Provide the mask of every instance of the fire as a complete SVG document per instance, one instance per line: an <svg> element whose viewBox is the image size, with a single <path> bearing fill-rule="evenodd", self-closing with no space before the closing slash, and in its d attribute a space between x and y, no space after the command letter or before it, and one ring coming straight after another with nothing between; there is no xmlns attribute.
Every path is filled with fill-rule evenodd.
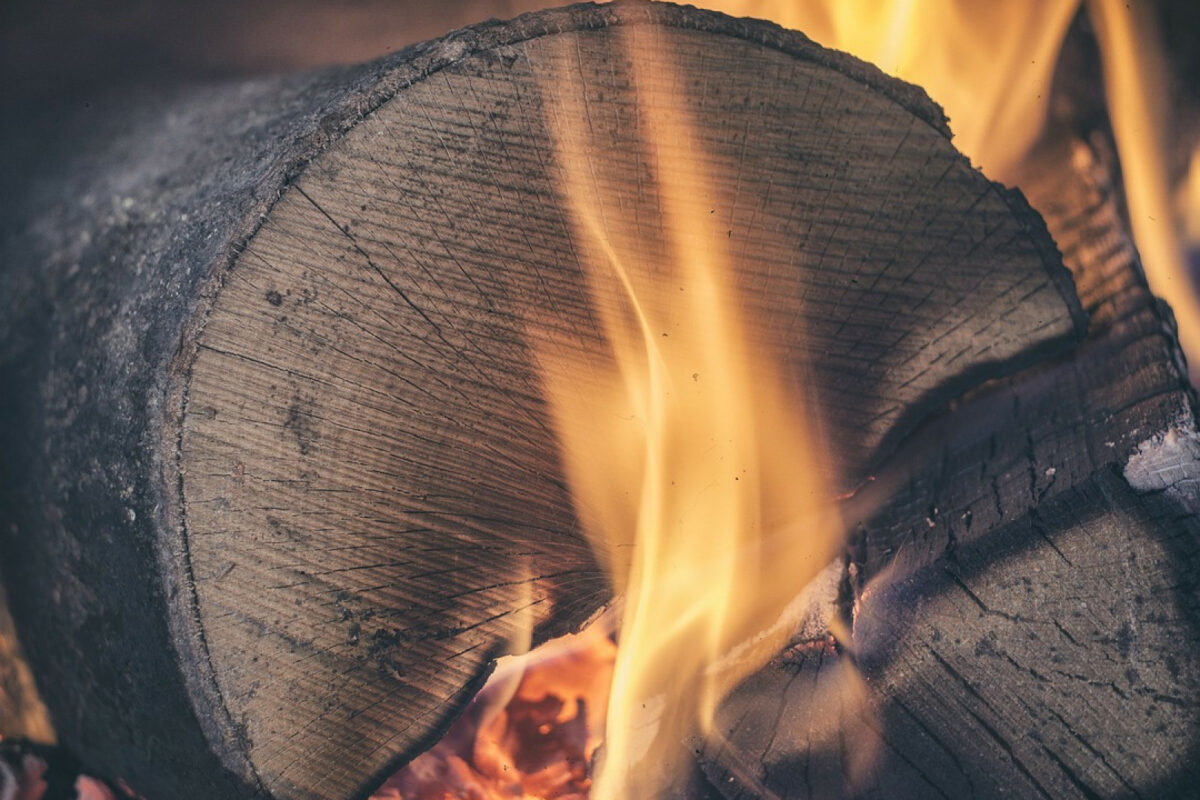
<svg viewBox="0 0 1200 800"><path fill-rule="evenodd" d="M824 480L828 459L796 378L782 374L742 313L727 233L714 209L729 207L718 186L724 176L707 156L688 118L685 91L650 35L634 28L624 32L638 112L640 156L653 187L622 186L605 153L629 144L598 140L588 129L583 87L568 81L544 87L565 201L572 214L594 303L612 352L586 362L564 357L561 349L543 348L538 353L577 512L623 603L604 747L593 798L658 797L680 777L684 742L694 730L706 735L720 700L736 683L780 650L791 630L777 620L800 591L838 552L843 532ZM648 225L629 194L652 193L658 212Z"/></svg>

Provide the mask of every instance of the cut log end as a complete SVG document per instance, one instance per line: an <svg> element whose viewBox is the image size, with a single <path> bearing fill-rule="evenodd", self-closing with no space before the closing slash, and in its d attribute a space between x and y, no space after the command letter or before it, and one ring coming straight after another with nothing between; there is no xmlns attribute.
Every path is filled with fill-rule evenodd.
<svg viewBox="0 0 1200 800"><path fill-rule="evenodd" d="M304 170L243 249L209 311L187 378L180 458L188 552L207 653L227 715L242 722L249 760L264 784L336 797L410 753L452 713L463 688L526 623L545 633L576 625L608 595L573 517L531 352L544 340L596 359L599 325L588 301L545 120L551 113L537 87L557 74L581 74L590 116L556 123L588 126L611 146L602 157L626 176L626 200L657 216L653 187L639 165L638 124L621 26L645 26L646 47L665 68L722 78L687 99L720 183L737 175L737 191L712 201L741 245L738 277L762 337L800 373L811 375L851 479L913 422L967 384L1070 339L1082 318L1050 240L1033 212L972 170L938 129L797 37L789 50L689 27L690 15L648 13L616 11L600 30L572 30L470 53L383 104Z"/></svg>

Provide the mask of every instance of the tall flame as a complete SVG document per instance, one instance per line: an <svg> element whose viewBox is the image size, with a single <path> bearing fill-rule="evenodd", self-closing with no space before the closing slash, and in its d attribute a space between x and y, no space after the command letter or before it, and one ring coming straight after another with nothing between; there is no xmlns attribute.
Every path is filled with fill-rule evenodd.
<svg viewBox="0 0 1200 800"><path fill-rule="evenodd" d="M591 131L583 84L569 81L542 86L562 182L608 350L591 360L565 355L572 349L544 344L537 350L578 513L623 602L601 769L592 798L660 796L678 775L680 744L693 729L709 734L716 707L729 688L777 652L787 634L785 606L838 551L841 529L820 474L828 462L803 396L760 347L738 301L735 262L713 210L722 207L720 171L704 152L687 118L685 89L655 47L635 40L650 33L625 29L629 44L647 186L625 186L612 164L629 156ZM1132 228L1152 289L1173 305L1185 350L1200 362L1200 305L1185 268L1166 161L1170 111L1164 99L1167 73L1151 8L1119 0L1053 0L1022 4L951 0L701 0L698 4L733 15L768 18L925 88L950 117L957 147L991 178L1019 186L1033 150L1046 137L1053 73L1068 27L1083 6L1095 25ZM1192 242L1200 242L1200 156L1198 149L1180 202ZM846 664L847 677L832 691L860 704L867 693ZM572 696L572 689L532 682L514 697ZM654 195L655 220L638 219L638 194ZM607 676L608 640L598 640L603 657L594 659ZM481 764L494 747L474 744ZM531 662L547 672L554 662Z"/></svg>
<svg viewBox="0 0 1200 800"><path fill-rule="evenodd" d="M589 362L562 356L563 349L542 347L539 355L573 496L594 548L608 568L623 603L602 764L592 798L656 797L678 778L683 742L692 730L707 732L719 701L734 684L779 651L790 629L778 621L791 600L837 554L842 530L821 473L828 463L803 397L764 352L742 313L726 231L713 212L723 202L712 163L695 135L683 103L687 95L651 38L636 28L625 30L642 141L641 159L657 205L657 220L639 219L631 197L648 188L623 186L613 179L608 159L622 156L589 131L584 86L568 83L544 87L564 195L573 219L593 299L611 353Z"/></svg>
<svg viewBox="0 0 1200 800"><path fill-rule="evenodd" d="M1176 317L1182 349L1192 357L1191 372L1196 375L1200 366L1200 296L1186 266L1185 250L1172 201L1167 154L1170 116L1167 105L1169 76L1154 8L1150 4L1121 2L1114 0L1088 0L1087 8L1094 24L1104 63L1105 90L1120 161L1130 224L1148 282L1153 291L1169 303Z"/></svg>

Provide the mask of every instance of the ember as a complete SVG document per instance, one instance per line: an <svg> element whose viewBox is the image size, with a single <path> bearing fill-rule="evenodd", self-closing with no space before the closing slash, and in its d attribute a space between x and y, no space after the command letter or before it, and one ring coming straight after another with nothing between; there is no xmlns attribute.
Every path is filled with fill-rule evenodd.
<svg viewBox="0 0 1200 800"><path fill-rule="evenodd" d="M591 763L603 730L616 649L603 619L579 634L556 639L526 655L505 659L472 704L434 748L416 759L373 794L373 800L491 800L518 798L576 800L586 797L591 784Z"/></svg>

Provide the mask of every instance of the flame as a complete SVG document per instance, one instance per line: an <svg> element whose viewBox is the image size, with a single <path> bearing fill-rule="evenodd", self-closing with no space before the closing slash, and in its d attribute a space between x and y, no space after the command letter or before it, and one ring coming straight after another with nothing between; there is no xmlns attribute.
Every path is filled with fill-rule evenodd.
<svg viewBox="0 0 1200 800"><path fill-rule="evenodd" d="M1106 96L1119 156L1130 224L1150 288L1170 305L1175 314L1180 342L1184 352L1192 354L1192 374L1200 367L1200 298L1187 268L1185 250L1172 201L1167 157L1171 115L1166 101L1170 80L1153 5L1121 2L1117 0L1088 0L1087 7L1092 18L1103 58Z"/></svg>
<svg viewBox="0 0 1200 800"><path fill-rule="evenodd" d="M592 796L598 799L659 796L679 779L684 741L693 730L707 733L720 700L734 684L780 651L790 630L777 623L792 599L836 556L842 529L822 475L828 464L801 390L787 381L760 345L742 313L726 231L713 212L727 201L715 187L723 176L698 143L684 104L687 93L648 32L625 29L642 140L640 158L654 186L622 186L610 165L619 145L590 133L583 87L567 81L544 87L566 204L572 213L593 300L611 350L607 357L584 361L563 356L564 348L541 347L539 356L573 497L594 549L607 567L623 603L602 764ZM657 203L656 221L647 223L629 197L649 190Z"/></svg>

